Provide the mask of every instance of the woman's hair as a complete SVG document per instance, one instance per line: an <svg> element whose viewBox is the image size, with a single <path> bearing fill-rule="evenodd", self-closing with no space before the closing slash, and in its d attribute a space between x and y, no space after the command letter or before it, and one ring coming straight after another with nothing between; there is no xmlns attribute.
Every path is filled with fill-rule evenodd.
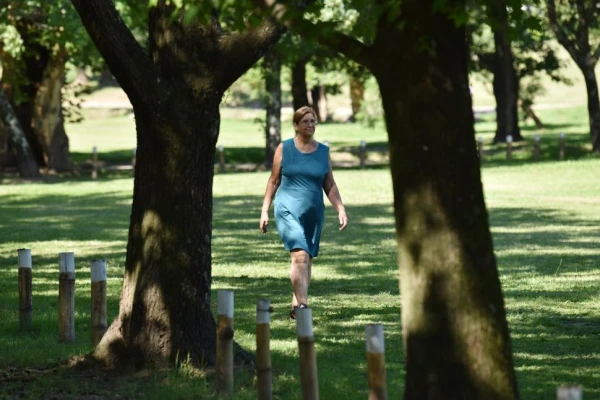
<svg viewBox="0 0 600 400"><path fill-rule="evenodd" d="M300 121L306 114L311 113L315 118L316 120L316 114L312 107L306 106L304 106L295 111L293 118L293 123L297 125Z"/></svg>

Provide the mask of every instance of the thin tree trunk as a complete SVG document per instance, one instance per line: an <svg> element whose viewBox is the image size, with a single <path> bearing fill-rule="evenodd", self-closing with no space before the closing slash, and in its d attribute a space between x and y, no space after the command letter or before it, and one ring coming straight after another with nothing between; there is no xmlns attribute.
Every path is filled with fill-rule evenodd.
<svg viewBox="0 0 600 400"><path fill-rule="evenodd" d="M595 152L600 152L600 99L598 90L598 86L594 69L594 65L582 69L587 91L587 103L591 140L594 153Z"/></svg>
<svg viewBox="0 0 600 400"><path fill-rule="evenodd" d="M266 95L266 130L265 135L266 139L265 154L265 168L271 169L275 151L281 140L281 110L282 102L281 79L281 69L282 65L280 55L273 49L265 55L264 60L265 66L264 71Z"/></svg>
<svg viewBox="0 0 600 400"><path fill-rule="evenodd" d="M312 101L310 105L315 110L318 122L326 122L328 113L327 105L327 101L325 89L325 85L315 85L311 90L311 97Z"/></svg>
<svg viewBox="0 0 600 400"><path fill-rule="evenodd" d="M292 69L292 79L291 88L293 101L293 105L294 111L301 107L309 105L309 102L307 92L308 92L306 82L306 68L307 58L302 58L297 60Z"/></svg>
<svg viewBox="0 0 600 400"><path fill-rule="evenodd" d="M491 11L494 40L495 45L494 64L493 90L496 101L496 107L497 127L494 139L494 143L505 142L508 135L512 136L513 141L519 141L523 139L521 135L518 123L518 82L513 60L511 45L508 35L508 17L504 1L493 0Z"/></svg>
<svg viewBox="0 0 600 400"><path fill-rule="evenodd" d="M26 178L35 178L40 176L39 169L23 130L13 109L4 91L0 81L0 112L2 115L2 119L6 126L8 131L8 138L16 155L18 169L21 177Z"/></svg>
<svg viewBox="0 0 600 400"><path fill-rule="evenodd" d="M518 395L505 312L484 199L474 135L472 105L469 92L467 60L468 52L463 28L457 28L453 21L431 10L431 2L405 0L402 4L402 31L392 24L379 26L377 51L372 52L372 71L379 83L389 139L391 172L393 181L402 304L402 320L406 374L405 399L516 399ZM421 37L427 37L436 50L430 52L420 47Z"/></svg>

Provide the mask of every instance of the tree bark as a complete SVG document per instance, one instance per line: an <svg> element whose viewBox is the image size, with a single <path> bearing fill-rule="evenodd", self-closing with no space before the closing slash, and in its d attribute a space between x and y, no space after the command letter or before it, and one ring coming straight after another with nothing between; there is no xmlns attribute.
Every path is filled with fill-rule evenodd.
<svg viewBox="0 0 600 400"><path fill-rule="evenodd" d="M589 37L591 28L598 17L595 13L595 3L582 0L568 1L567 6L573 13L571 20L576 20L577 24L570 24L560 25L555 0L547 0L547 12L550 25L560 44L566 49L581 71L584 76L587 92L589 124L593 152L600 152L600 102L597 82L594 69L597 62L600 57L600 45L593 49L590 43Z"/></svg>
<svg viewBox="0 0 600 400"><path fill-rule="evenodd" d="M40 172L37 163L34 158L31 149L14 111L4 91L0 81L0 112L2 119L8 130L8 139L11 144L16 156L18 170L21 177L26 178L36 178L40 176Z"/></svg>
<svg viewBox="0 0 600 400"><path fill-rule="evenodd" d="M308 91L306 83L306 68L307 58L301 58L292 66L291 87L293 102L293 109L296 110L301 107L309 105L308 95Z"/></svg>
<svg viewBox="0 0 600 400"><path fill-rule="evenodd" d="M282 62L279 54L273 49L266 54L264 58L264 71L266 95L266 128L265 135L266 139L265 154L265 168L271 170L275 151L281 140L281 112L282 102L281 79L281 74Z"/></svg>
<svg viewBox="0 0 600 400"><path fill-rule="evenodd" d="M267 22L243 34L222 34L219 26L188 24L172 17L174 9L162 2L149 10L149 57L137 43L110 0L72 0L82 21L113 74L130 99L134 111L138 144L132 209L119 314L93 353L93 358L110 367L132 366L136 368L190 358L196 364L214 364L216 323L210 310L212 210L212 191L215 146L220 126L219 104L226 89L259 59L284 31Z"/></svg>
<svg viewBox="0 0 600 400"><path fill-rule="evenodd" d="M358 112L360 112L364 98L364 94L365 86L364 79L356 77L351 75L349 84L350 88L350 95L352 114L350 118L351 121L354 121Z"/></svg>
<svg viewBox="0 0 600 400"><path fill-rule="evenodd" d="M509 34L508 16L504 1L493 0L490 10L495 48L493 70L493 90L496 101L496 108L497 126L493 143L505 142L508 135L512 136L513 141L518 141L523 140L518 123L518 81L514 64Z"/></svg>
<svg viewBox="0 0 600 400"><path fill-rule="evenodd" d="M393 183L402 301L402 322L404 339L406 376L405 399L513 399L518 397L505 312L484 199L474 134L472 106L468 83L467 50L464 28L459 28L446 15L432 11L432 1L405 0L402 4L399 21L380 22L370 67L379 84L389 138L390 160ZM425 50L420 44L423 37L430 39L431 48Z"/></svg>
<svg viewBox="0 0 600 400"><path fill-rule="evenodd" d="M316 114L318 122L326 122L328 114L327 101L325 87L324 85L315 85L311 90L311 100L312 100L310 104Z"/></svg>

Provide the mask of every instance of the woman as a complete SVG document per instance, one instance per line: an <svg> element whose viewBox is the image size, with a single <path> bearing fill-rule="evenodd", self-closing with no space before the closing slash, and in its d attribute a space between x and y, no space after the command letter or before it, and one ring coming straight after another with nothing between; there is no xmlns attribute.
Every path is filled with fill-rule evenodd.
<svg viewBox="0 0 600 400"><path fill-rule="evenodd" d="M323 190L339 216L340 231L346 228L348 220L341 197L333 176L329 148L313 139L317 122L315 113L311 107L302 107L294 113L293 122L295 137L282 142L275 151L271 175L268 180L262 208L259 226L262 233L266 233L269 222L269 210L273 197L277 191L275 203L275 220L277 229L286 250L290 251L291 259L290 277L293 289L291 318L295 320L295 309L308 307L307 292L311 277L312 260L318 255L320 238L324 217Z"/></svg>

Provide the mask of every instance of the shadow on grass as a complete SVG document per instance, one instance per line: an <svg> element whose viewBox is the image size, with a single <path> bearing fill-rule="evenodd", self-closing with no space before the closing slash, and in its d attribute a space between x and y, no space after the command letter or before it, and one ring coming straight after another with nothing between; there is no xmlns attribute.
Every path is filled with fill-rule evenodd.
<svg viewBox="0 0 600 400"><path fill-rule="evenodd" d="M590 397L600 396L598 356L600 317L597 310L589 306L597 296L598 249L591 238L600 234L597 222L579 219L560 210L544 209L495 208L490 210L490 217L507 306L522 398L550 398L560 383L582 383ZM357 398L366 397L366 381L363 334L366 322L382 322L386 331L386 354L390 398L399 398L403 387L403 363L394 225L391 204L367 204L349 207L351 224L347 231L338 233L334 214L328 209L320 256L315 261L315 277L310 290L313 311L322 393L350 393ZM0 333L1 367L11 363L45 363L89 350L89 271L89 262L100 250L108 252L114 277L122 273L129 214L129 197L119 192L76 196L51 195L24 200L16 195L4 196L0 209L0 237L16 244L67 241L78 251L78 242L91 241L83 257L76 256L78 281L86 283L76 298L78 342L73 347L56 344L56 312L58 278L56 256L34 254L34 283L34 335L24 336L17 331L16 252L0 254L0 318L3 322ZM261 235L257 228L262 200L261 196L219 196L214 199L214 264L220 271L213 276L215 287L233 287L236 295L236 336L249 348L253 343L255 302L258 297L272 298L273 308L271 336L276 346L272 356L278 391L287 394L297 392L298 364L294 326L289 320L290 284L286 274L289 261L273 228L267 235ZM109 315L116 316L120 284L119 278L110 286ZM569 230L572 225L585 231ZM532 278L545 280L539 284Z"/></svg>

